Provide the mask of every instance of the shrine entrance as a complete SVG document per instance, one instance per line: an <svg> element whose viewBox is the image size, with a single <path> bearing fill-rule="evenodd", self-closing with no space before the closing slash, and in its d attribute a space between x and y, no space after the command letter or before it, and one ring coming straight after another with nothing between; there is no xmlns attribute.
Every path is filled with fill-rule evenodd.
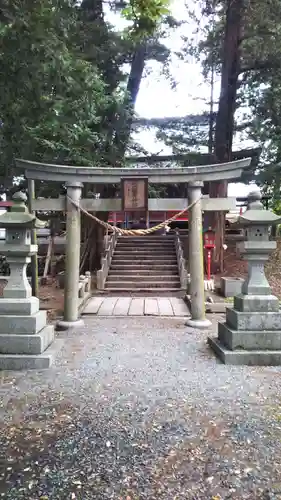
<svg viewBox="0 0 281 500"><path fill-rule="evenodd" d="M166 221L156 228L126 230L111 226L95 217L92 213L101 211L110 212L118 211L149 212L153 210L177 210L181 213L188 210L189 230L189 260L191 311L191 317L188 321L188 325L199 328L206 327L209 323L205 316L204 271L203 266L202 233L202 211L228 211L234 209L236 205L236 198L219 198L213 199L202 196L203 182L208 182L221 180L234 181L239 179L244 169L250 166L251 157L239 160L220 164L197 166L165 168L158 167L154 168L111 168L81 167L47 164L18 159L17 166L23 170L27 179L64 183L67 190L66 196L55 199L32 200L32 210L56 210L66 211L67 215L66 226L66 253L64 303L64 317L60 324L61 328L73 327L83 323L79 316L78 304L79 288L80 244L81 225L80 221L81 211L103 225L117 237L121 234L131 234L139 237L164 227ZM162 199L148 198L148 183L161 184L174 184L183 183L188 185L188 200L180 199ZM107 184L121 184L123 192L122 199L82 199L82 193L83 183L90 183L94 185Z"/></svg>

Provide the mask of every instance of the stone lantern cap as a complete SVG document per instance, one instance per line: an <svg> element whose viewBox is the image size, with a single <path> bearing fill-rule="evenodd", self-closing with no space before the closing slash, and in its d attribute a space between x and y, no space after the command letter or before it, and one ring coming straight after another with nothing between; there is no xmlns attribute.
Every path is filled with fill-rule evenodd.
<svg viewBox="0 0 281 500"><path fill-rule="evenodd" d="M275 225L281 222L281 217L275 214L269 210L265 210L263 205L261 201L262 196L259 190L256 190L249 193L248 198L248 205L247 209L243 214L239 216L238 220L238 224L243 226L256 225L261 225L270 226Z"/></svg>
<svg viewBox="0 0 281 500"><path fill-rule="evenodd" d="M29 213L28 209L26 205L27 197L25 193L21 192L16 192L12 198L13 202L14 202L9 212L5 212L0 218L0 227L5 228L9 228L21 226L39 228L45 227L47 223L38 219L34 214Z"/></svg>

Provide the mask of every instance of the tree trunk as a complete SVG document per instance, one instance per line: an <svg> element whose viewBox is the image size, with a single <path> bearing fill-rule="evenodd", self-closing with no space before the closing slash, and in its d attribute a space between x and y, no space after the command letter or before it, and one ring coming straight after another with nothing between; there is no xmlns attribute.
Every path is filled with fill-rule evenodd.
<svg viewBox="0 0 281 500"><path fill-rule="evenodd" d="M234 117L238 84L238 78L240 71L240 49L242 25L244 6L244 0L228 0L227 5L225 29L225 35L223 45L223 49L221 79L221 87L217 117L216 118L215 137L214 152L217 162L231 161L234 124ZM225 227L225 214L222 212L213 212L212 224L216 231L216 247L214 259L216 268L223 272L223 250ZM210 184L210 197L227 197L227 181L221 182L214 182Z"/></svg>
<svg viewBox="0 0 281 500"><path fill-rule="evenodd" d="M104 23L103 1L104 0L82 0L81 5L82 10L87 11L89 21L94 21L98 20L103 23Z"/></svg>
<svg viewBox="0 0 281 500"><path fill-rule="evenodd" d="M107 116L108 136L108 143L105 148L104 157L109 158L109 162L115 166L122 162L123 160L130 136L135 105L145 65L146 47L146 43L144 42L136 47L133 55L123 108L118 116L114 116L115 111ZM89 218L87 221L83 218L83 225L82 238L84 242L81 249L81 270L95 270L100 268L100 260L103 249L103 241L104 231L102 227ZM102 0L82 0L81 9L84 13L89 23L97 23L101 26L103 44L110 43L110 38L104 16ZM116 87L116 80L112 76L118 69L115 62L108 59L105 64L102 60L99 68L107 85L107 90L110 95ZM107 221L108 214L100 213L96 216ZM102 197L105 191L105 186L99 189Z"/></svg>
<svg viewBox="0 0 281 500"><path fill-rule="evenodd" d="M116 133L114 142L117 153L117 160L118 162L122 161L125 154L130 136L133 118L134 109L142 78L145 65L146 47L145 41L137 47L134 53L127 85L126 94L126 98L124 104L123 111L117 122L116 129Z"/></svg>

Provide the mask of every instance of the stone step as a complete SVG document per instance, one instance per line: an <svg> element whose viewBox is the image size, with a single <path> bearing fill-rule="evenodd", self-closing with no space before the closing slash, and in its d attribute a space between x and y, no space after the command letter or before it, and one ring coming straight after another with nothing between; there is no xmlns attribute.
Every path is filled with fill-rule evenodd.
<svg viewBox="0 0 281 500"><path fill-rule="evenodd" d="M178 269L178 266L176 262L172 261L172 263L168 261L168 263L166 262L161 262L161 264L157 264L154 260L150 262L146 260L147 261L141 261L143 260L137 261L135 260L132 262L126 260L122 261L113 262L113 260L112 263L110 267L110 270L119 269L126 269L130 270L135 269L145 269L149 271L152 270L150 271L157 269L161 270L162 269Z"/></svg>
<svg viewBox="0 0 281 500"><path fill-rule="evenodd" d="M166 235L156 235L150 234L150 235L130 236L131 235L125 236L119 236L118 238L118 242L121 241L151 241L156 240L154 241L167 240L174 240L174 236Z"/></svg>
<svg viewBox="0 0 281 500"><path fill-rule="evenodd" d="M145 263L150 269L152 265L156 265L157 264L161 266L162 265L176 265L177 267L177 260L172 258L168 259L163 259L160 261L157 259L151 259L135 258L131 261L127 259L124 259L124 257L113 257L111 266L114 266L115 264L124 265L129 264L133 264L138 267L142 267L142 263L143 265ZM161 262L161 264L157 263Z"/></svg>
<svg viewBox="0 0 281 500"><path fill-rule="evenodd" d="M125 252L121 251L115 251L113 255L113 259L115 255L116 257L124 256L125 259L133 260L137 258L140 259L144 258L148 258L152 260L162 259L162 260L166 258L168 259L172 259L176 258L176 253L174 252L167 252L163 251L159 252L152 252L146 251L148 252L140 251Z"/></svg>
<svg viewBox="0 0 281 500"><path fill-rule="evenodd" d="M111 272L108 276L107 282L108 281L112 282L115 281L123 281L125 280L129 282L133 282L137 281L139 282L143 280L147 277L147 273L146 275L139 275L136 273L129 276L127 275L117 274L119 275L112 275ZM153 282L156 281L168 281L172 283L175 282L179 282L179 277L177 274L171 275L157 275L149 274L149 281Z"/></svg>
<svg viewBox="0 0 281 500"><path fill-rule="evenodd" d="M150 288L152 287L156 289L161 288L179 289L181 288L179 279L174 281L169 280L163 281L150 281L138 280L137 282L125 281L124 280L115 282L110 280L106 281L105 287L106 289L111 288L122 288L128 290L132 290L136 288Z"/></svg>
<svg viewBox="0 0 281 500"><path fill-rule="evenodd" d="M175 249L175 246L173 242L169 243L161 242L159 242L159 244L154 243L150 243L140 244L138 242L135 242L131 243L117 243L116 248L126 248L130 249L139 248L146 249L144 248L159 249L164 248L171 249Z"/></svg>
<svg viewBox="0 0 281 500"><path fill-rule="evenodd" d="M168 246L169 245L174 246L175 244L175 238L169 239L163 238L165 239L148 239L144 240L139 238L136 238L132 239L126 239L122 240L118 239L117 241L117 245L122 245L141 246L152 245L159 246L163 244Z"/></svg>
<svg viewBox="0 0 281 500"><path fill-rule="evenodd" d="M175 253L165 252L160 253L142 252L114 252L113 259L114 257L121 258L131 260L139 259L150 260L161 261L167 259L176 259L176 255Z"/></svg>
<svg viewBox="0 0 281 500"><path fill-rule="evenodd" d="M121 244L122 243L129 243L136 242L139 244L158 244L162 242L174 244L175 239L174 235L172 238L162 237L146 237L148 238L142 237L134 237L118 238L117 242Z"/></svg>
<svg viewBox="0 0 281 500"><path fill-rule="evenodd" d="M121 245L117 244L115 250L130 251L139 250L143 251L146 250L153 251L157 252L162 250L171 251L175 251L175 246L173 245L166 245L162 244L158 246L154 245Z"/></svg>
<svg viewBox="0 0 281 500"><path fill-rule="evenodd" d="M167 294L177 295L182 289L180 288L161 288L156 288L152 287L146 288L137 287L133 288L127 288L129 287L121 288L116 287L112 288L109 288L111 287L106 288L106 291L114 296L118 296L118 294L125 293L125 294L129 293L133 295L130 296L136 296L136 297L140 296L137 294L147 294L152 297L154 293L157 297L162 296L168 297L167 296Z"/></svg>
<svg viewBox="0 0 281 500"><path fill-rule="evenodd" d="M159 247L150 247L142 246L140 247L136 246L132 247L120 246L116 245L115 251L130 253L131 252L150 252L155 254L163 252L175 253L176 251L175 247L171 247L165 246L160 245Z"/></svg>
<svg viewBox="0 0 281 500"><path fill-rule="evenodd" d="M167 240L161 241L120 241L118 240L117 242L117 246L126 246L130 247L141 246L153 246L158 247L163 245L168 246L174 247L175 245L174 240L166 241Z"/></svg>
<svg viewBox="0 0 281 500"><path fill-rule="evenodd" d="M114 252L113 256L112 261L119 260L127 260L131 261L140 260L147 260L156 262L160 262L167 260L172 260L176 262L177 262L176 255L177 254L166 254L156 255L148 253L134 253L136 254L129 253L131 254L118 253Z"/></svg>
<svg viewBox="0 0 281 500"><path fill-rule="evenodd" d="M130 261L125 264L120 264L116 263L111 265L109 272L113 271L118 273L123 272L133 273L142 272L146 275L151 272L158 272L162 273L162 271L170 273L173 272L178 272L178 268L177 264L160 265L160 264L143 264L136 265Z"/></svg>
<svg viewBox="0 0 281 500"><path fill-rule="evenodd" d="M148 269L142 269L136 268L135 266L131 268L121 269L113 269L111 268L109 272L109 276L132 276L136 275L141 276L147 276L148 270ZM178 269L175 265L175 267L171 269L163 269L162 266L158 269L152 269L149 266L149 271L152 275L157 276L178 276Z"/></svg>

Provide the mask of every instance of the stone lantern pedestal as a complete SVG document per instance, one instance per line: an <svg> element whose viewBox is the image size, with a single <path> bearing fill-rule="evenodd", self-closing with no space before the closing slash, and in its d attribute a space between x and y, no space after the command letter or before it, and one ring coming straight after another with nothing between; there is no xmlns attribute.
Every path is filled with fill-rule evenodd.
<svg viewBox="0 0 281 500"><path fill-rule="evenodd" d="M0 227L6 228L6 241L0 244L0 254L6 256L10 269L10 275L6 286L3 291L3 298L0 298L0 370L42 369L50 366L52 359L51 353L47 349L54 340L54 326L46 324L46 311L39 311L39 299L32 296L31 288L26 275L26 268L31 259L31 256L37 253L37 245L31 244L31 228L43 226L34 215L29 213L25 205L26 197L24 193L18 192L13 197L14 203L10 211L0 217Z"/></svg>
<svg viewBox="0 0 281 500"><path fill-rule="evenodd" d="M259 190L249 194L248 207L245 213L239 217L239 223L245 228L245 241L239 244L239 248L244 259L248 261L248 275L242 287L242 293L234 297L234 307L226 309L226 322L218 324L218 339L208 338L208 343L217 355L225 364L246 365L281 365L281 312L279 308L279 299L273 295L264 272L264 265L270 254L276 247L276 241L269 241L269 227L280 222L280 218L270 211L264 210L261 200L261 196Z"/></svg>

